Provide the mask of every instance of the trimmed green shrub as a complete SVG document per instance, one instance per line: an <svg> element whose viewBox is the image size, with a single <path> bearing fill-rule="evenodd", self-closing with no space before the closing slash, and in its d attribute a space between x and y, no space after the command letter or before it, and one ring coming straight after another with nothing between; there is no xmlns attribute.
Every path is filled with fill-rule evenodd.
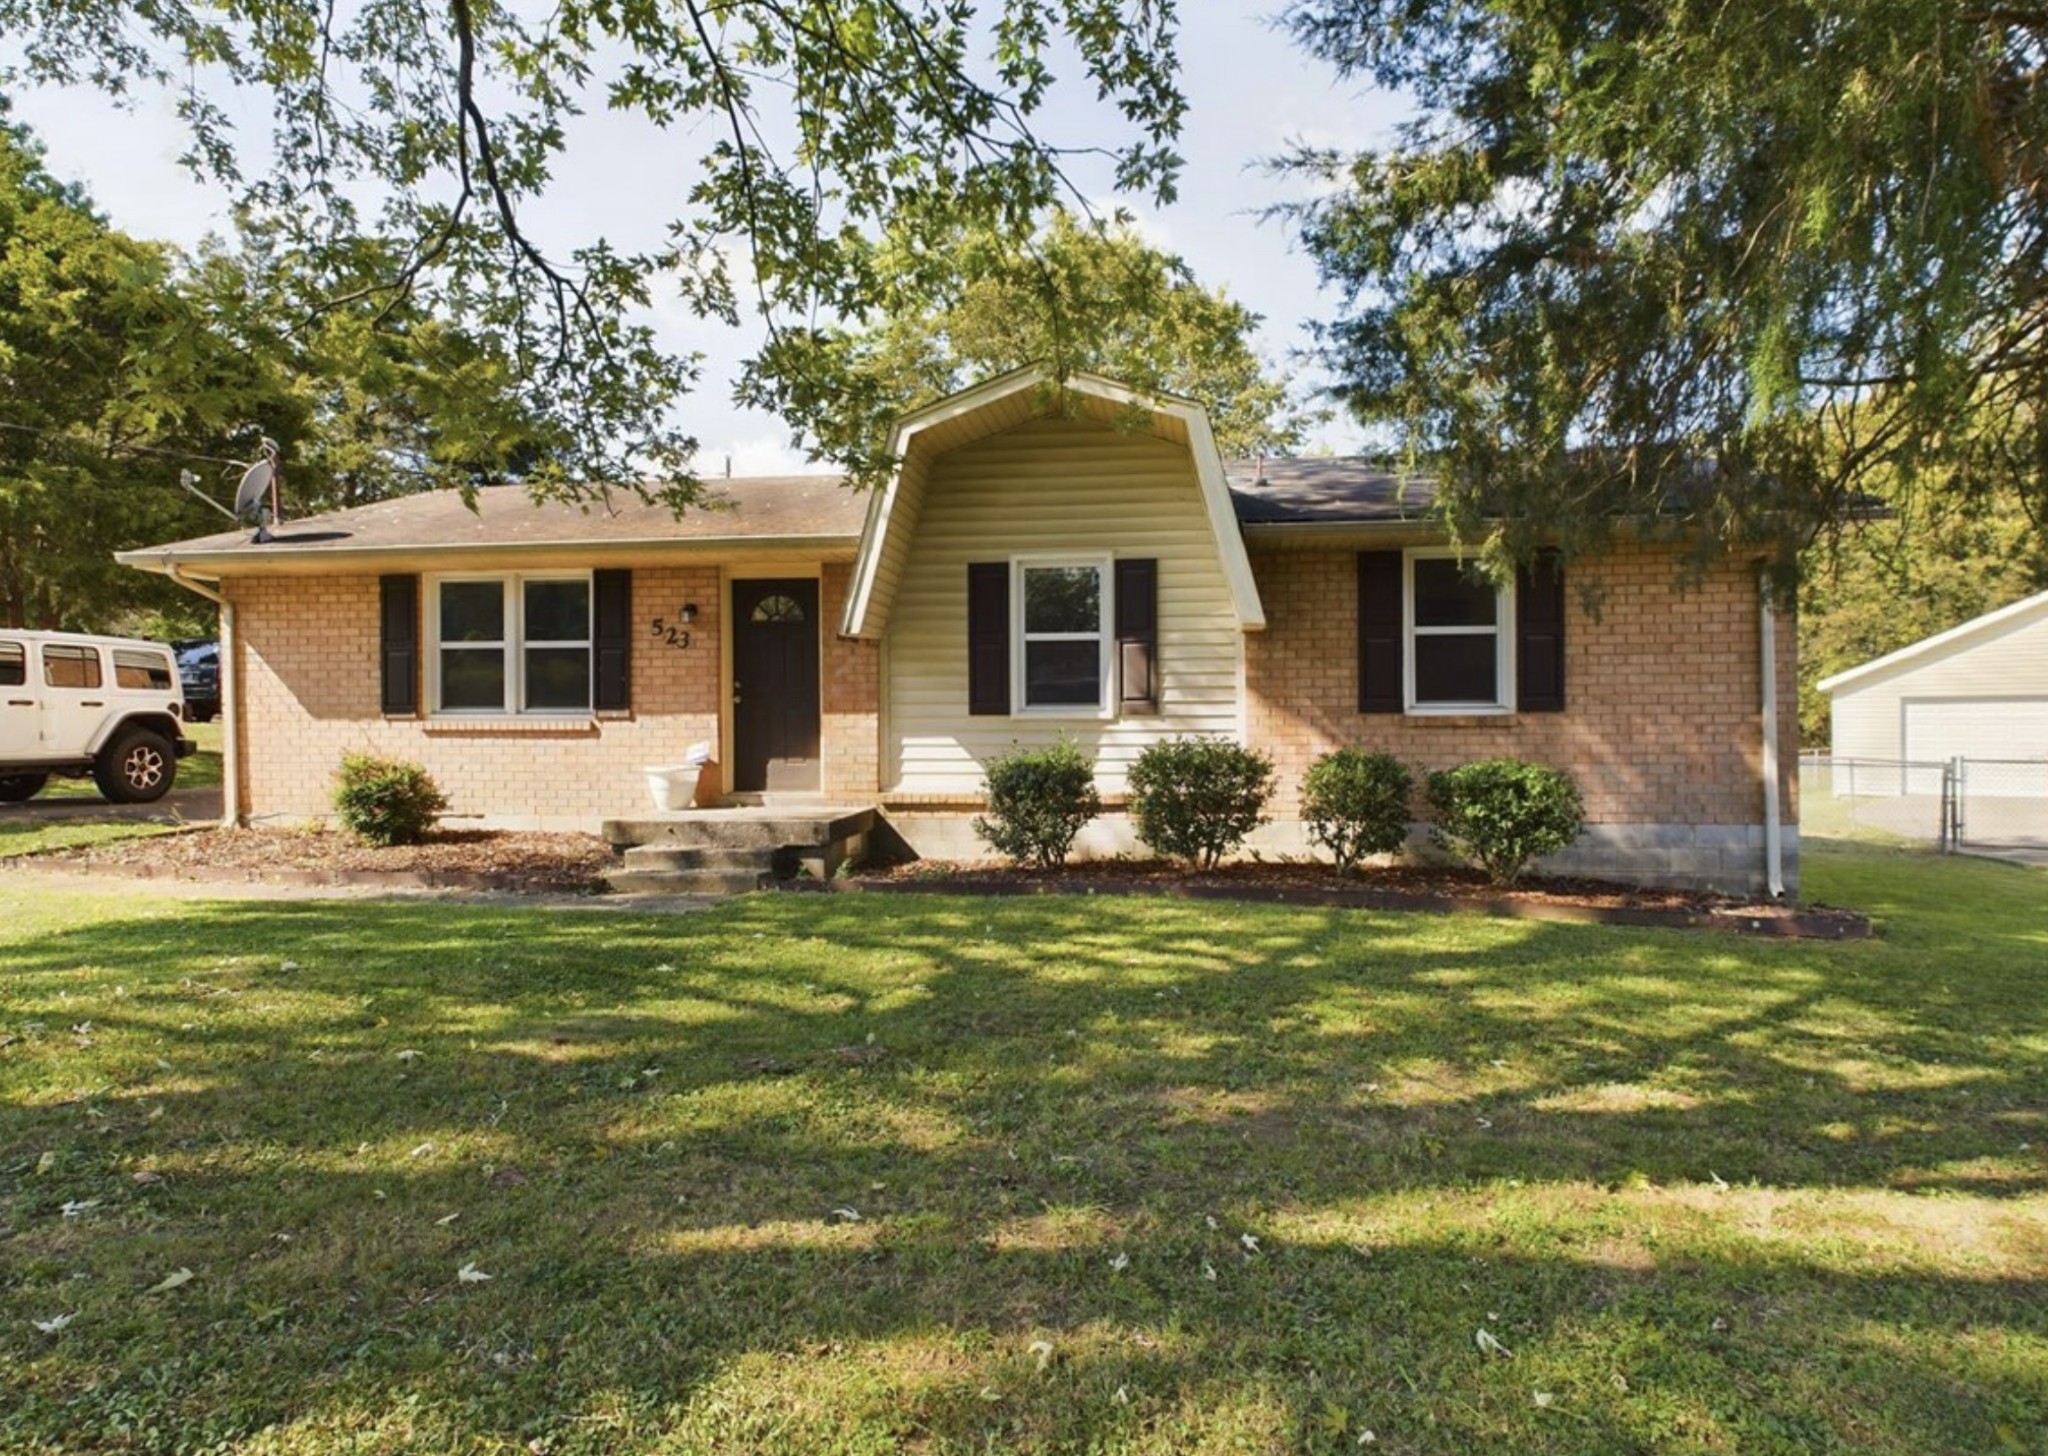
<svg viewBox="0 0 2048 1456"><path fill-rule="evenodd" d="M1504 758L1470 763L1427 776L1427 796L1436 817L1431 832L1438 844L1481 867L1496 884L1513 884L1533 859L1565 848L1577 838L1583 825L1583 799L1570 775L1544 765Z"/></svg>
<svg viewBox="0 0 2048 1456"><path fill-rule="evenodd" d="M1079 830L1102 811L1091 764L1074 743L1064 738L1051 746L1019 749L990 761L985 769L987 812L973 821L974 832L998 852L1020 863L1049 869L1063 866Z"/></svg>
<svg viewBox="0 0 2048 1456"><path fill-rule="evenodd" d="M1201 869L1211 869L1265 820L1264 809L1273 789L1273 764L1268 756L1228 741L1182 737L1151 745L1140 753L1130 772L1130 813L1139 839L1156 852L1189 861Z"/></svg>
<svg viewBox="0 0 2048 1456"><path fill-rule="evenodd" d="M1407 837L1413 777L1409 769L1391 754L1346 747L1320 756L1309 768L1302 782L1302 814L1312 839L1330 850L1340 870L1351 870L1365 855L1393 853L1402 847Z"/></svg>
<svg viewBox="0 0 2048 1456"><path fill-rule="evenodd" d="M333 798L338 818L344 828L369 844L384 846L419 843L449 804L436 783L421 765L358 753L344 755Z"/></svg>

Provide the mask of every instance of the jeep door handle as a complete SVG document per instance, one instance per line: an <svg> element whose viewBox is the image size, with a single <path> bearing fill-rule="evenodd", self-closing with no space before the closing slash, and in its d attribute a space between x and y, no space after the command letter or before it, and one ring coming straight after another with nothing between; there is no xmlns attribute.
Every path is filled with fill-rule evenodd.
<svg viewBox="0 0 2048 1456"><path fill-rule="evenodd" d="M98 708L104 706L104 702L99 700L81 700L79 706L89 708Z"/></svg>
<svg viewBox="0 0 2048 1456"><path fill-rule="evenodd" d="M35 706L35 700L31 699L16 699L12 700L8 700L8 706Z"/></svg>

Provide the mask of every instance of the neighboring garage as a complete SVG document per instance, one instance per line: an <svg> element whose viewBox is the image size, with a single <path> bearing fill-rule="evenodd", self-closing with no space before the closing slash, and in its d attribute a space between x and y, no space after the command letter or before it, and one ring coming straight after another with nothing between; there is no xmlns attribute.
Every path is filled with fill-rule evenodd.
<svg viewBox="0 0 2048 1456"><path fill-rule="evenodd" d="M1943 765L1962 759L1970 799L2004 801L1985 808L1999 819L2039 821L2048 833L2048 592L2043 592L1821 682L1818 688L1831 697L1832 759L1838 786L1853 766L1856 794L1940 795Z"/></svg>

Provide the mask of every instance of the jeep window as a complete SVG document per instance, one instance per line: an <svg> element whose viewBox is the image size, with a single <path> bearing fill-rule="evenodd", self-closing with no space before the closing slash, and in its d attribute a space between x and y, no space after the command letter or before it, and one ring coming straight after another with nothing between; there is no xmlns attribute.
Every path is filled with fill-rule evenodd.
<svg viewBox="0 0 2048 1456"><path fill-rule="evenodd" d="M26 685L26 652L23 644L11 642L0 642L0 687L19 687Z"/></svg>
<svg viewBox="0 0 2048 1456"><path fill-rule="evenodd" d="M45 644L42 649L45 684L50 687L80 689L98 689L103 682L98 649L80 646Z"/></svg>
<svg viewBox="0 0 2048 1456"><path fill-rule="evenodd" d="M172 687L173 679L169 658L159 654L137 650L116 648L113 653L116 686L120 688L166 691Z"/></svg>

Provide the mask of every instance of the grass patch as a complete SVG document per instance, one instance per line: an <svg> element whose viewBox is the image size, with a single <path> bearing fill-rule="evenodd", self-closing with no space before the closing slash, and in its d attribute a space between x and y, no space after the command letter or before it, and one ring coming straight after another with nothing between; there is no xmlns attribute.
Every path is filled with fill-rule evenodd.
<svg viewBox="0 0 2048 1456"><path fill-rule="evenodd" d="M184 733L196 744L195 753L178 763L173 790L220 786L223 780L222 722L218 718L206 723L188 723ZM40 799L101 799L99 790L90 776L79 778L53 777L37 797Z"/></svg>
<svg viewBox="0 0 2048 1456"><path fill-rule="evenodd" d="M104 823L70 822L0 817L0 860L59 850L86 847L174 832L177 826L146 822L114 822Z"/></svg>
<svg viewBox="0 0 2048 1456"><path fill-rule="evenodd" d="M1811 857L1812 894L1875 912L1887 938L1864 944L1780 943L1527 922L1149 901L755 898L683 918L368 903L190 903L0 892L5 983L0 1120L0 1450L181 1452L1356 1452L1549 1452L2038 1451L2048 1444L2047 875L2004 865L1849 851Z"/></svg>

